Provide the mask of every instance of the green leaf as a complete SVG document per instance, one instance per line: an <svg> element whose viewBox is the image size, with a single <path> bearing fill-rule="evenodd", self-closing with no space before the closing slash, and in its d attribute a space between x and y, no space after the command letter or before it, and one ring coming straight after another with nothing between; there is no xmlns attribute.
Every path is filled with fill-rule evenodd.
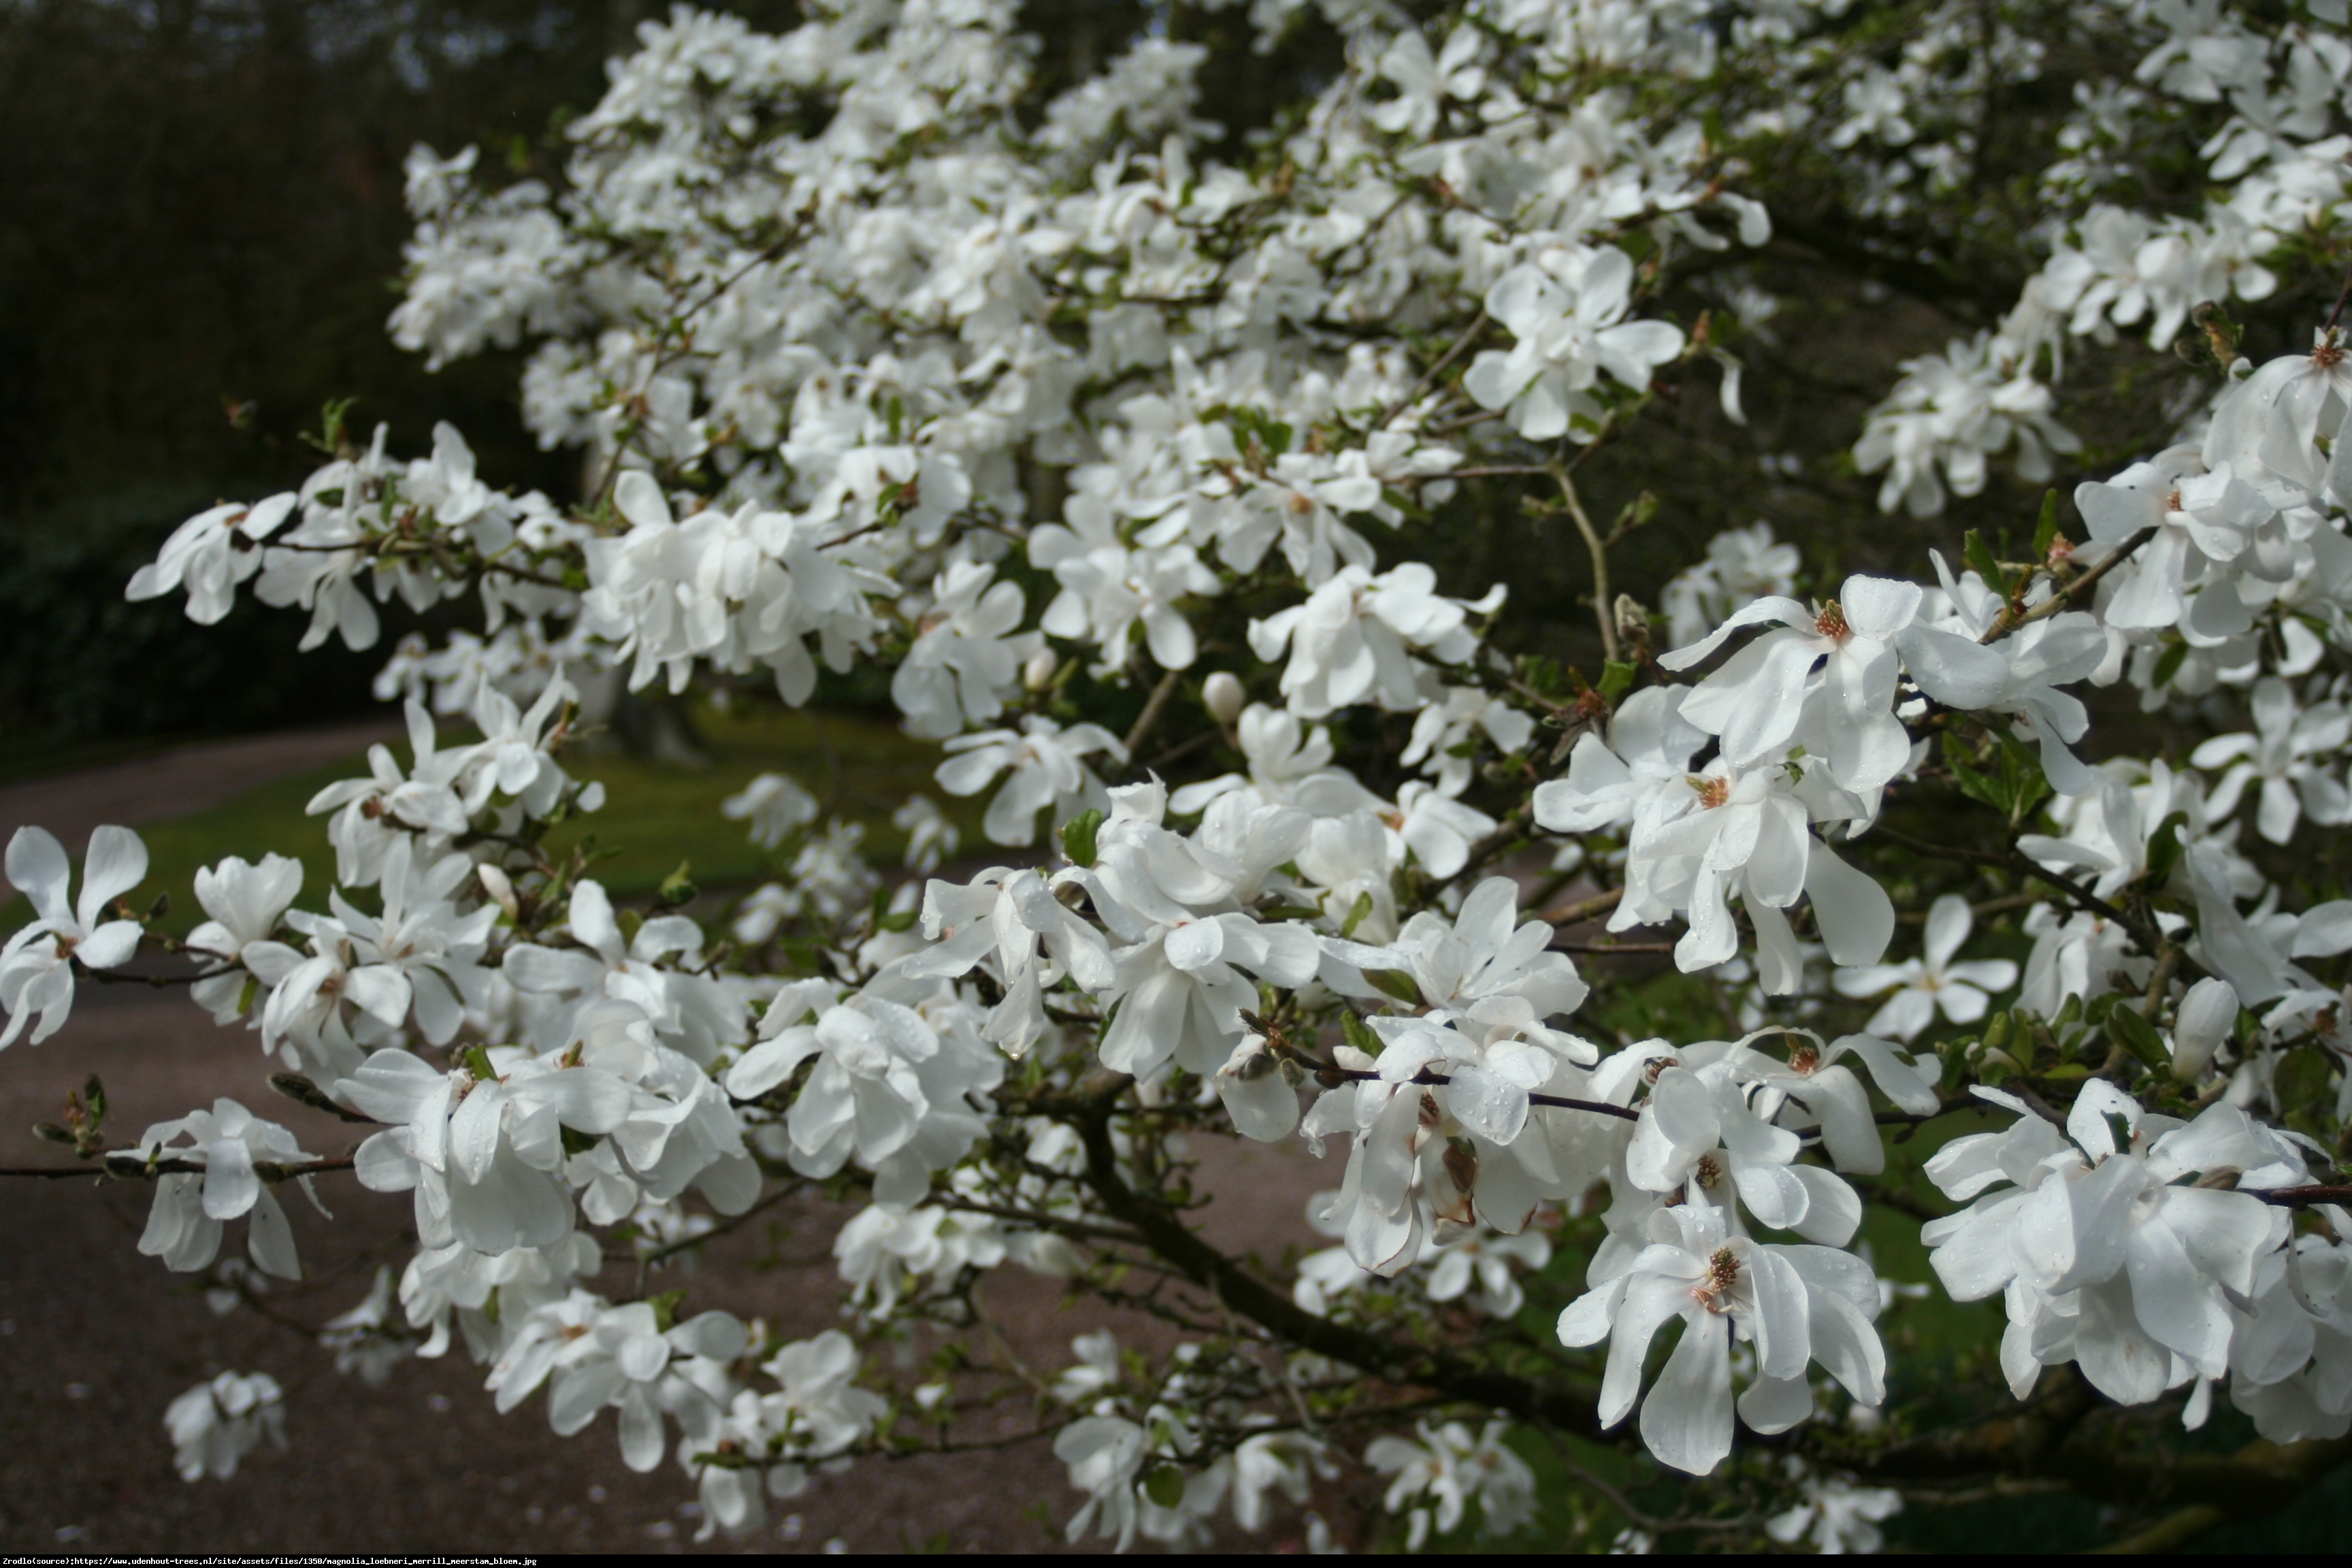
<svg viewBox="0 0 2352 1568"><path fill-rule="evenodd" d="M2036 561L2047 560L2051 548L2058 537L2058 517L2059 497L2056 489L2045 490L2034 537L2034 552Z"/></svg>
<svg viewBox="0 0 2352 1568"><path fill-rule="evenodd" d="M1358 897L1342 924L1340 933L1343 939L1351 939L1363 921L1372 913L1375 906L1372 897L1369 892L1361 892Z"/></svg>
<svg viewBox="0 0 2352 1568"><path fill-rule="evenodd" d="M2153 1026L2129 1006L2117 1005L2108 1015L2106 1025L2110 1037L2143 1063L2160 1071L2169 1064L2169 1054Z"/></svg>
<svg viewBox="0 0 2352 1568"><path fill-rule="evenodd" d="M1065 853L1074 865L1090 868L1096 864L1097 836L1105 816L1099 809L1090 809L1079 815L1063 826L1060 836Z"/></svg>
<svg viewBox="0 0 2352 1568"><path fill-rule="evenodd" d="M2053 793L2037 754L2008 734L2000 735L2001 785L2008 800L2005 809L2013 826L2022 822L2037 805Z"/></svg>
<svg viewBox="0 0 2352 1568"><path fill-rule="evenodd" d="M657 1331L666 1333L676 1325L677 1309L687 1294L686 1289L682 1288L646 1298L655 1311Z"/></svg>
<svg viewBox="0 0 2352 1568"><path fill-rule="evenodd" d="M877 930L892 932L902 932L913 928L919 911L910 909L882 915L875 922Z"/></svg>
<svg viewBox="0 0 2352 1568"><path fill-rule="evenodd" d="M1613 661L1604 662L1601 678L1595 688L1602 698L1612 704L1632 687L1637 671L1634 664Z"/></svg>
<svg viewBox="0 0 2352 1568"><path fill-rule="evenodd" d="M1370 1028L1361 1016L1349 1010L1341 1014L1342 1033L1346 1043L1368 1056L1376 1057L1381 1054L1383 1043L1378 1034Z"/></svg>
<svg viewBox="0 0 2352 1568"><path fill-rule="evenodd" d="M2185 640L2176 639L2167 646L2157 660L2151 675L2151 689L2161 689L2170 685L2185 660L2189 649Z"/></svg>
<svg viewBox="0 0 2352 1568"><path fill-rule="evenodd" d="M460 1055L460 1060L478 1081L491 1081L499 1076L484 1047L477 1045L466 1048Z"/></svg>
<svg viewBox="0 0 2352 1568"><path fill-rule="evenodd" d="M2321 1052L2305 1047L2289 1052L2277 1062L2273 1079L2273 1095L2283 1113L2292 1116L2298 1112L2314 1113L2325 1107L2331 1074L2330 1063Z"/></svg>
<svg viewBox="0 0 2352 1568"><path fill-rule="evenodd" d="M1163 1509L1173 1509L1182 1501L1186 1485L1184 1476L1174 1466L1163 1465L1152 1471L1144 1482L1144 1491L1150 1501Z"/></svg>
<svg viewBox="0 0 2352 1568"><path fill-rule="evenodd" d="M1944 757L1958 786L1963 794L2007 816L2010 810L2008 795L1998 779L1975 768L1969 747L1956 735L1947 732L1944 741Z"/></svg>
<svg viewBox="0 0 2352 1568"><path fill-rule="evenodd" d="M2162 887L2167 881L2185 853L2180 836L2189 820L2185 811L2177 811L2165 817L2157 832L2148 842L2147 854L2148 879L2151 887Z"/></svg>
<svg viewBox="0 0 2352 1568"><path fill-rule="evenodd" d="M1381 992L1408 1005L1420 1005L1423 999L1416 983L1411 974L1400 970L1368 970L1363 971L1366 980Z"/></svg>
<svg viewBox="0 0 2352 1568"><path fill-rule="evenodd" d="M2005 591L2005 581L1997 558L1978 530L1971 529L1964 536L1963 552L1968 564L1976 571L1988 585L1997 592Z"/></svg>

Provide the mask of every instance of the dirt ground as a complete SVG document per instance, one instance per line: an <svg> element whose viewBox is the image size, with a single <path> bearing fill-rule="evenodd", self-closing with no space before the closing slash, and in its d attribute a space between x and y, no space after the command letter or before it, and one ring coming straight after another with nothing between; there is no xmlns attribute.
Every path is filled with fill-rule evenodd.
<svg viewBox="0 0 2352 1568"><path fill-rule="evenodd" d="M307 1336L246 1308L215 1316L199 1291L134 1249L151 1194L142 1185L72 1180L0 1185L0 1552L142 1552L1066 1550L1058 1528L1080 1501L1042 1439L982 1452L863 1462L778 1505L761 1538L693 1543L699 1519L689 1478L672 1464L642 1477L623 1467L611 1415L569 1440L552 1435L539 1398L501 1418L460 1349L439 1362L405 1363L382 1389L342 1375ZM311 1152L341 1152L352 1130L274 1096L256 1035L215 1027L179 993L89 986L62 1035L0 1055L0 1166L62 1163L65 1152L30 1139L29 1122L57 1118L65 1091L96 1071L107 1083L119 1140L226 1092L297 1131ZM144 762L0 789L0 836L32 819L76 844L98 821L140 822L206 806L271 777L315 765L383 733L382 725L186 749ZM810 1205L719 1241L689 1278L688 1310L719 1306L802 1336L838 1322L840 1290L827 1250L840 1215ZM334 1223L289 1201L308 1278L270 1296L271 1311L312 1325L360 1300L380 1259L402 1260L407 1199L371 1194L342 1174L320 1184ZM228 1482L179 1480L162 1418L171 1398L221 1370L268 1371L286 1388L288 1450L261 1447ZM1229 1149L1202 1172L1211 1236L1228 1249L1278 1254L1283 1244L1312 1239L1300 1219L1310 1193L1337 1180L1296 1145ZM1034 1366L1066 1366L1071 1337L1108 1323L1134 1344L1160 1341L1156 1324L1061 1305L1059 1287L1011 1267L991 1278L985 1300L1015 1352ZM1240 1550L1297 1550L1297 1523L1228 1542ZM632 1280L614 1266L600 1288L625 1293ZM1004 1436L1020 1430L1024 1413L999 1417Z"/></svg>

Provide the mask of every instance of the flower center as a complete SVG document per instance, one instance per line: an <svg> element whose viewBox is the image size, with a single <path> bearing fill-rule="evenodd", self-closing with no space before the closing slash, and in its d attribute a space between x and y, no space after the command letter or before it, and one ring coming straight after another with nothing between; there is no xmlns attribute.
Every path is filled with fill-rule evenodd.
<svg viewBox="0 0 2352 1568"><path fill-rule="evenodd" d="M1841 605L1832 599L1823 605L1817 614L1816 627L1818 635L1831 639L1842 641L1852 633Z"/></svg>
<svg viewBox="0 0 2352 1568"><path fill-rule="evenodd" d="M1657 1058L1645 1065L1643 1070L1644 1081L1654 1088L1664 1070L1680 1065L1677 1058L1668 1056Z"/></svg>
<svg viewBox="0 0 2352 1568"><path fill-rule="evenodd" d="M1727 799L1731 787L1729 778L1722 776L1706 777L1690 775L1687 782L1698 795L1702 808L1711 810L1723 805Z"/></svg>
<svg viewBox="0 0 2352 1568"><path fill-rule="evenodd" d="M1809 1076L1818 1069L1820 1063L1820 1054L1817 1048L1809 1043L1798 1043L1791 1046L1789 1058L1789 1065L1795 1073Z"/></svg>
<svg viewBox="0 0 2352 1568"><path fill-rule="evenodd" d="M1702 1155L1696 1164L1695 1174L1701 1186L1711 1189L1717 1185L1723 1176L1723 1168L1715 1156L1710 1153Z"/></svg>
<svg viewBox="0 0 2352 1568"><path fill-rule="evenodd" d="M1729 1303L1722 1299L1737 1283L1739 1272L1738 1261L1728 1247L1717 1249L1709 1258L1707 1278L1690 1290L1691 1298L1701 1303L1711 1312L1720 1313L1729 1310Z"/></svg>

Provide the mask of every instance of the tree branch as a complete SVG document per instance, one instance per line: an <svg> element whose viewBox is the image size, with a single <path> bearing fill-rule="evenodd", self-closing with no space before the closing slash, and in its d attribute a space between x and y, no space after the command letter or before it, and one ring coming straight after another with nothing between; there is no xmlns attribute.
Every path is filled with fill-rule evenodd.
<svg viewBox="0 0 2352 1568"><path fill-rule="evenodd" d="M1109 1123L1114 1103L1134 1081L1125 1075L1102 1074L1072 1119L1086 1149L1088 1184L1108 1213L1142 1236L1152 1250L1234 1312L1255 1322L1278 1339L1400 1384L1428 1388L1454 1399L1586 1434L1597 1432L1597 1397L1590 1390L1539 1386L1528 1380L1473 1366L1444 1351L1404 1344L1308 1313L1208 1245L1164 1206L1130 1187L1121 1176Z"/></svg>

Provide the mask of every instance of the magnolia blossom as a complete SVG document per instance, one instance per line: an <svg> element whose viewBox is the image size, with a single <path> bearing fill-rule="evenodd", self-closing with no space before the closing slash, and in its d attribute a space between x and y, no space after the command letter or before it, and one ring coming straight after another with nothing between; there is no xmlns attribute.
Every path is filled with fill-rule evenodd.
<svg viewBox="0 0 2352 1568"><path fill-rule="evenodd" d="M1959 710L1977 708L2000 694L2009 674L2000 655L1918 621L1923 590L1906 582L1856 576L1846 579L1838 600L1811 613L1790 599L1763 598L1733 614L1703 641L1661 657L1663 667L1680 671L1706 660L1737 628L1778 620L1783 626L1754 641L1701 683L1681 706L1683 719L1720 738L1726 758L1738 766L1755 762L1786 743L1796 732L1815 665L1828 705L1830 770L1840 784L1852 791L1872 790L1890 780L1908 758L1910 739L1893 711L1898 661L1927 695Z"/></svg>
<svg viewBox="0 0 2352 1568"><path fill-rule="evenodd" d="M184 1272L209 1268L217 1254L224 1222L250 1214L247 1245L252 1260L268 1273L296 1279L301 1274L292 1233L274 1191L256 1169L257 1161L283 1166L312 1161L288 1129L255 1116L238 1102L223 1097L212 1108L148 1128L138 1144L143 1156L201 1167L199 1171L173 1171L158 1176L148 1224L138 1246L141 1253L161 1258L169 1268ZM318 1201L309 1175L299 1178L315 1205Z"/></svg>
<svg viewBox="0 0 2352 1568"><path fill-rule="evenodd" d="M2263 839L2284 845L2305 813L2315 825L2335 826L2352 818L2352 795L2330 761L2352 738L2352 717L2332 700L2300 709L2286 681L2268 677L2256 684L2251 699L2255 732L2221 735L2202 742L2190 755L2191 766L2223 772L2206 805L2210 817L2217 820L2231 816L2248 784L2260 782L2255 824Z"/></svg>
<svg viewBox="0 0 2352 1568"><path fill-rule="evenodd" d="M1839 971L1832 982L1842 994L1864 998L1893 992L1866 1026L1869 1033L1908 1042L1930 1026L1939 1008L1946 1019L1954 1024L1971 1024L1985 1016L1990 994L2003 991L2017 981L2017 966L2009 960L1953 961L1972 930L1972 917L1966 899L1947 893L1930 904L1926 929L1925 956L1895 965L1879 965Z"/></svg>
<svg viewBox="0 0 2352 1568"><path fill-rule="evenodd" d="M1386 1436L1367 1446L1366 1463L1391 1479L1382 1501L1390 1513L1406 1512L1408 1519L1407 1550L1417 1551L1426 1542L1433 1526L1439 1534L1449 1534L1462 1524L1470 1503L1477 1503L1488 1535L1512 1534L1532 1520L1535 1507L1535 1477L1526 1463L1503 1442L1507 1424L1492 1420L1474 1434L1465 1423L1417 1424L1414 1439Z"/></svg>
<svg viewBox="0 0 2352 1568"><path fill-rule="evenodd" d="M940 785L952 796L975 795L1003 772L1011 775L991 802L982 826L992 843L1024 847L1034 840L1036 812L1051 805L1056 825L1105 801L1103 783L1082 758L1099 752L1125 763L1126 749L1108 730L1089 722L1066 728L1048 717L1024 715L1020 731L996 730L963 735L948 743L950 755L937 770Z"/></svg>
<svg viewBox="0 0 2352 1568"><path fill-rule="evenodd" d="M236 585L250 578L263 565L259 543L276 531L295 510L299 498L288 491L251 506L226 502L184 521L164 542L155 562L134 574L124 595L134 603L161 596L177 588L186 588L188 619L204 626L223 620L234 605Z"/></svg>
<svg viewBox="0 0 2352 1568"><path fill-rule="evenodd" d="M2092 1384L2122 1404L2143 1403L2193 1375L2219 1378L2227 1371L2235 1320L2227 1302L2252 1291L2256 1264L2286 1238L2289 1216L2245 1191L2174 1182L2230 1166L2241 1189L2304 1181L2303 1154L2227 1103L2211 1106L2189 1123L2155 1116L2109 1083L2088 1079L2061 1131L2011 1095L1979 1088L1974 1093L2019 1115L2008 1130L1963 1137L1939 1150L1926 1169L1948 1195L1970 1206L1923 1230L1937 1274L1956 1300L2003 1294L2011 1322L2001 1346L2001 1365L2021 1398L2044 1365L2074 1361Z"/></svg>
<svg viewBox="0 0 2352 1568"><path fill-rule="evenodd" d="M244 1458L266 1438L280 1448L286 1447L283 1394L277 1381L265 1372L245 1374L226 1371L176 1397L168 1406L163 1422L174 1446L176 1468L184 1479L193 1482L207 1475L220 1480L234 1476Z"/></svg>
<svg viewBox="0 0 2352 1568"><path fill-rule="evenodd" d="M1633 261L1616 247L1579 248L1545 254L1502 275L1486 293L1486 310L1518 340L1509 352L1484 351L1472 363L1463 384L1485 408L1508 411L1513 428L1530 440L1592 438L1606 411L1591 390L1603 372L1627 389L1647 390L1654 369L1683 353L1682 331L1661 321L1624 321L1632 301Z"/></svg>
<svg viewBox="0 0 2352 1568"><path fill-rule="evenodd" d="M1435 595L1435 572L1423 563L1410 563L1377 576L1361 565L1344 568L1311 594L1305 603L1251 623L1248 635L1252 650L1269 661L1290 650L1281 686L1291 710L1300 718L1317 718L1368 699L1392 710L1409 711L1422 706L1411 649L1424 649L1442 663L1465 659L1475 640L1465 623L1468 616L1499 609L1505 591L1499 584L1482 600L1469 604Z"/></svg>
<svg viewBox="0 0 2352 1568"><path fill-rule="evenodd" d="M1640 1428L1644 1444L1662 1463L1692 1475L1708 1475L1731 1449L1734 1405L1730 1351L1734 1339L1753 1345L1755 1379L1737 1402L1740 1418L1760 1433L1782 1432L1805 1418L1813 1405L1807 1367L1816 1362L1862 1405L1875 1406L1884 1400L1885 1353L1872 1321L1880 1308L1876 1282L1866 1264L1830 1247L1763 1246L1727 1230L1723 1210L1688 1204L1654 1212L1648 1224L1649 1245L1563 1311L1558 1327L1561 1343L1573 1347L1610 1341L1599 1410L1605 1427L1629 1415L1641 1391L1644 1356L1658 1328L1679 1317L1683 1333L1642 1407Z"/></svg>
<svg viewBox="0 0 2352 1568"><path fill-rule="evenodd" d="M5 858L6 879L32 902L37 919L11 935L0 952L0 1005L9 1013L5 1029L0 1031L0 1049L12 1043L37 1014L30 1040L37 1045L54 1035L67 1021L74 997L74 963L93 971L115 968L132 957L142 932L139 921L108 918L109 906L145 879L149 857L143 841L129 828L103 825L90 835L79 901L69 902L70 869L62 846L46 829L21 826L10 839Z"/></svg>
<svg viewBox="0 0 2352 1568"><path fill-rule="evenodd" d="M195 896L209 918L188 934L187 951L201 957L210 973L192 986L192 998L212 1011L216 1023L226 1024L243 1014L248 976L268 985L280 979L298 955L275 939L280 922L300 889L304 872L299 860L269 853L256 867L240 857L228 857L215 866L198 869L194 879Z"/></svg>
<svg viewBox="0 0 2352 1568"><path fill-rule="evenodd" d="M931 605L919 621L915 640L892 679L892 699L908 717L909 731L939 739L961 733L968 722L992 721L1003 711L1003 699L1024 660L1043 644L1038 633L1017 631L1025 610L1025 599L1018 584L995 580L992 566L960 560L950 564L932 583Z"/></svg>
<svg viewBox="0 0 2352 1568"><path fill-rule="evenodd" d="M789 774L766 771L755 776L742 791L722 802L722 814L730 819L749 821L751 842L765 848L775 848L795 832L814 822L822 808L814 796Z"/></svg>

